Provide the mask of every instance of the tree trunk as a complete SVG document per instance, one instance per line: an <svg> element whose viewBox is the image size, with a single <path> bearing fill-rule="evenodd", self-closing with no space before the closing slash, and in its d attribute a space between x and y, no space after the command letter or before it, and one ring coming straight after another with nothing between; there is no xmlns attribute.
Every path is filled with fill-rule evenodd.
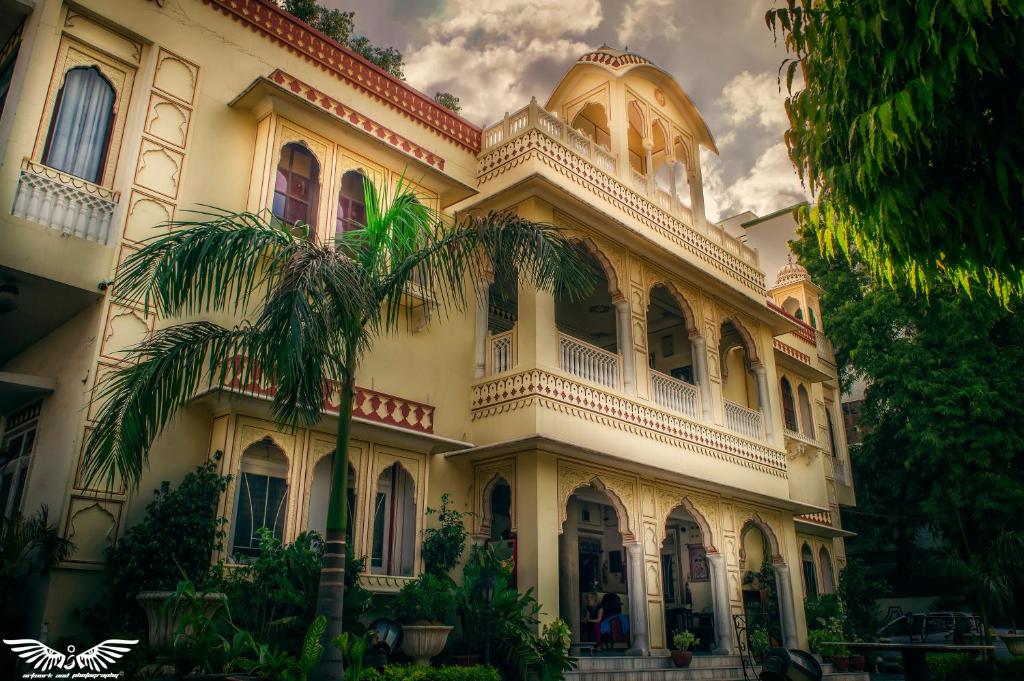
<svg viewBox="0 0 1024 681"><path fill-rule="evenodd" d="M342 681L344 677L342 652L330 642L342 632L342 625L346 552L346 538L348 527L348 509L347 498L349 461L348 449L354 398L354 374L346 373L343 377L341 385L336 443L333 461L323 560L318 592L317 612L326 616L327 624L324 643L325 651L322 660L316 669L315 678L321 681Z"/></svg>

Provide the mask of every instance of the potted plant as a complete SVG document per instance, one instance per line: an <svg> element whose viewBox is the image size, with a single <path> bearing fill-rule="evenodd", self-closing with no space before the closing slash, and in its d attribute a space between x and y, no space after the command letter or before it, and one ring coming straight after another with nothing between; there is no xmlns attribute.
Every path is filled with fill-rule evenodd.
<svg viewBox="0 0 1024 681"><path fill-rule="evenodd" d="M678 668L685 668L689 666L692 660L693 654L690 649L694 646L700 644L700 639L695 636L692 632L687 630L676 633L673 637L673 643L677 649L672 651L671 654L674 665Z"/></svg>
<svg viewBox="0 0 1024 681"><path fill-rule="evenodd" d="M832 662L834 665L837 672L846 672L850 670L850 659L848 650L845 646L839 645L832 648Z"/></svg>
<svg viewBox="0 0 1024 681"><path fill-rule="evenodd" d="M849 670L855 672L860 672L864 671L866 663L865 655L853 651L848 655L849 663ZM854 641L859 643L862 639L854 637Z"/></svg>
<svg viewBox="0 0 1024 681"><path fill-rule="evenodd" d="M763 628L758 627L751 630L748 636L749 644L751 651L758 662L762 660L764 655L771 646L771 642L768 632Z"/></svg>
<svg viewBox="0 0 1024 681"><path fill-rule="evenodd" d="M997 634L1006 646L1010 654L1014 656L1020 656L1024 655L1024 634L1019 633L1014 629L1010 629L1003 633Z"/></svg>
<svg viewBox="0 0 1024 681"><path fill-rule="evenodd" d="M449 580L424 572L420 577L406 584L397 595L393 604L395 616L403 626L403 638L400 650L411 658L419 665L428 665L431 658L439 654L443 649L453 627L443 624L454 604Z"/></svg>

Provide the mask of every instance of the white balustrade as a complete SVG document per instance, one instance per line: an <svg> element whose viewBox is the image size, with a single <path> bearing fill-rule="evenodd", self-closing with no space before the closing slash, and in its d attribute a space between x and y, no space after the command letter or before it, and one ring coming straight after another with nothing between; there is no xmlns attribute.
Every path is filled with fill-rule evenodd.
<svg viewBox="0 0 1024 681"><path fill-rule="evenodd" d="M668 192L659 189L655 191L654 198L657 205L666 211L671 212L672 208L672 197Z"/></svg>
<svg viewBox="0 0 1024 681"><path fill-rule="evenodd" d="M698 413L698 399L697 386L671 377L655 370L650 369L652 395L655 402L662 406L687 415L696 418Z"/></svg>
<svg viewBox="0 0 1024 681"><path fill-rule="evenodd" d="M615 175L617 164L616 156L607 149L601 146L596 146L594 159L598 167L602 170L610 174Z"/></svg>
<svg viewBox="0 0 1024 681"><path fill-rule="evenodd" d="M514 352L515 350L515 339L514 330L508 331L490 336L489 343L488 357L490 364L489 374L496 374L511 370L515 364Z"/></svg>
<svg viewBox="0 0 1024 681"><path fill-rule="evenodd" d="M23 162L11 212L14 216L44 225L64 233L104 244L108 243L112 215L119 197L116 192L25 158Z"/></svg>
<svg viewBox="0 0 1024 681"><path fill-rule="evenodd" d="M724 400L726 427L733 431L751 438L761 440L765 439L762 416L760 412L729 401Z"/></svg>
<svg viewBox="0 0 1024 681"><path fill-rule="evenodd" d="M590 382L596 383L615 390L619 389L621 382L620 356L607 351L563 333L559 333L559 349L560 365L563 370Z"/></svg>
<svg viewBox="0 0 1024 681"><path fill-rule="evenodd" d="M645 193L647 188L648 180L647 175L634 167L630 165L630 173L631 181L635 188L639 189Z"/></svg>

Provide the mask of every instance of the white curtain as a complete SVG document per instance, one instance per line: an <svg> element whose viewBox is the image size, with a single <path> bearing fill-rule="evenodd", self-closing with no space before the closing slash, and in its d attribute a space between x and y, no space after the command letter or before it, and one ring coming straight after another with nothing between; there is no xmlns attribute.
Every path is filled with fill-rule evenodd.
<svg viewBox="0 0 1024 681"><path fill-rule="evenodd" d="M113 88L96 67L78 67L68 71L56 106L47 153L44 164L94 183L100 181L113 112L115 93Z"/></svg>

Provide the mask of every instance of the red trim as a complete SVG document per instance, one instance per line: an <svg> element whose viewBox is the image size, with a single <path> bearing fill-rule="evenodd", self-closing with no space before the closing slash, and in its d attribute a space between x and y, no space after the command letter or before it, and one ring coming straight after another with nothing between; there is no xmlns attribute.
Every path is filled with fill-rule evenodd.
<svg viewBox="0 0 1024 681"><path fill-rule="evenodd" d="M474 153L480 152L482 132L480 128L438 104L428 97L339 43L266 0L202 0L226 15L290 49L351 85L388 105L454 143Z"/></svg>
<svg viewBox="0 0 1024 681"><path fill-rule="evenodd" d="M277 68L269 77L273 82L284 87L329 114L363 130L402 152L440 170L444 171L445 159L409 139L398 134L337 100Z"/></svg>
<svg viewBox="0 0 1024 681"><path fill-rule="evenodd" d="M787 344L775 338L773 342L774 347L785 354L790 356L808 365L811 365L810 356Z"/></svg>
<svg viewBox="0 0 1024 681"><path fill-rule="evenodd" d="M802 327L794 331L794 334L812 344L816 343L816 330L804 321L796 317L771 300L766 300L767 304L769 308L793 322Z"/></svg>

